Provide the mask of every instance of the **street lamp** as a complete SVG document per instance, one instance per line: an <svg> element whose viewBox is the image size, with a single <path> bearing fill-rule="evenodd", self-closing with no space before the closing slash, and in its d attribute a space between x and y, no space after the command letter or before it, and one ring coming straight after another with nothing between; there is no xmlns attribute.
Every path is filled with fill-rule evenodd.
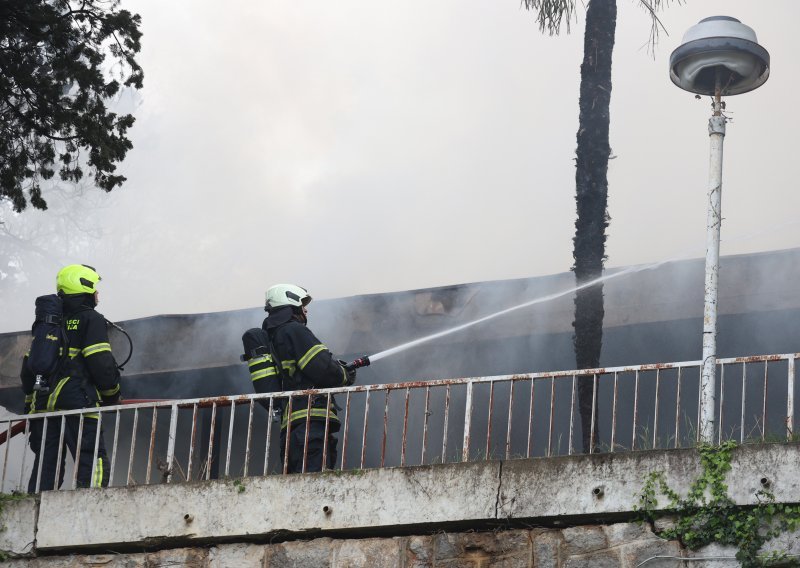
<svg viewBox="0 0 800 568"><path fill-rule="evenodd" d="M699 438L703 442L712 444L715 427L716 351L717 307L719 264L723 143L727 119L723 114L722 96L740 94L756 89L766 81L769 75L769 53L757 43L755 32L735 18L724 16L716 16L703 19L687 31L680 46L670 55L670 77L674 84L691 93L713 96L713 113L709 120L710 156L706 249L702 369L701 377Z"/></svg>

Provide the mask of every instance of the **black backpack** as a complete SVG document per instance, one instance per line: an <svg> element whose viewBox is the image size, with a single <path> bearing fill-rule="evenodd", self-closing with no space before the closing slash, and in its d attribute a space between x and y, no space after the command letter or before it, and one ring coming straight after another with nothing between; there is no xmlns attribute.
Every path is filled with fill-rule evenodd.
<svg viewBox="0 0 800 568"><path fill-rule="evenodd" d="M291 382L290 378L287 376L280 360L277 356L269 336L262 328L251 328L244 333L242 338L244 353L240 358L244 363L256 357L266 355L270 355L272 359L272 363L277 366L279 380L270 382L275 386L264 392L280 392Z"/></svg>
<svg viewBox="0 0 800 568"><path fill-rule="evenodd" d="M35 302L35 319L32 329L33 338L27 361L28 368L35 377L34 390L44 393L49 392L51 385L68 356L68 343L63 320L63 306L61 297L55 294L39 296Z"/></svg>

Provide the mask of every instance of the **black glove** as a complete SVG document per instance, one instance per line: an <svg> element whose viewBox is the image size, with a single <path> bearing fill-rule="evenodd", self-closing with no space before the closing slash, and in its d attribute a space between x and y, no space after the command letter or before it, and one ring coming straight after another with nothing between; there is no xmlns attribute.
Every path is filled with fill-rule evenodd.
<svg viewBox="0 0 800 568"><path fill-rule="evenodd" d="M348 368L346 361L342 360L337 360L344 369L346 374L345 383L346 386L350 386L353 385L356 379L356 368Z"/></svg>
<svg viewBox="0 0 800 568"><path fill-rule="evenodd" d="M100 405L104 407L109 406L113 406L118 405L122 403L122 398L118 392L113 395L105 397L101 395Z"/></svg>

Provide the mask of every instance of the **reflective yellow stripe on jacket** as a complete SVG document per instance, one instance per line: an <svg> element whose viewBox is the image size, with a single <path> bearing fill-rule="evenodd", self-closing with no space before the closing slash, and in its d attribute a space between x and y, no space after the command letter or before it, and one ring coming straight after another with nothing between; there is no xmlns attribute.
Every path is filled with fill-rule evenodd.
<svg viewBox="0 0 800 568"><path fill-rule="evenodd" d="M262 379L266 377L278 375L277 368L272 362L271 356L267 355L252 359L248 364L250 371L251 380L254 381ZM295 361L291 360L289 361L282 361L282 368L291 376L293 376L295 369ZM265 364L269 364L266 367L258 369L253 368Z"/></svg>
<svg viewBox="0 0 800 568"><path fill-rule="evenodd" d="M253 381L259 380L268 376L272 376L277 374L276 367L270 363L272 363L272 359L270 355L263 355L252 359L248 363L251 379ZM263 368L254 368L263 366Z"/></svg>
<svg viewBox="0 0 800 568"><path fill-rule="evenodd" d="M102 342L85 347L81 350L81 354L85 357L98 353L107 351L111 352L111 347L109 343L105 342Z"/></svg>
<svg viewBox="0 0 800 568"><path fill-rule="evenodd" d="M59 395L62 389L70 378L69 376L61 379L53 391L48 398L46 410L48 412L53 412Z"/></svg>
<svg viewBox="0 0 800 568"><path fill-rule="evenodd" d="M332 408L329 415L325 408L313 408L312 406L310 414L312 418L318 418L325 419L328 415L331 421L338 421L338 418ZM301 419L305 420L308 415L308 411L306 408L292 412L291 417L292 424L293 423ZM287 419L286 410L284 412L281 424L281 429L285 429L288 423Z"/></svg>
<svg viewBox="0 0 800 568"><path fill-rule="evenodd" d="M98 392L101 396L106 397L112 396L116 394L120 391L120 386L118 383L116 386L110 389L106 390L98 391Z"/></svg>
<svg viewBox="0 0 800 568"><path fill-rule="evenodd" d="M95 466L95 470L93 478L91 483L91 487L101 487L103 478L103 458L98 456L97 462Z"/></svg>
<svg viewBox="0 0 800 568"><path fill-rule="evenodd" d="M298 361L298 366L302 371L313 357L322 351L326 350L328 348L322 344L317 344L309 349Z"/></svg>

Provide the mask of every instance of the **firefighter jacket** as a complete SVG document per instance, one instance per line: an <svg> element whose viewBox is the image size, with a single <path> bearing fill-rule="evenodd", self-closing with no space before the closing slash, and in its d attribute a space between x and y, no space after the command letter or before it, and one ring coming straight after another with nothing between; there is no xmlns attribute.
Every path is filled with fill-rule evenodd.
<svg viewBox="0 0 800 568"><path fill-rule="evenodd" d="M56 378L51 380L50 393L41 393L33 390L34 376L27 366L27 354L23 361L21 377L26 404L26 412L45 412L95 407L101 404L117 404L120 397L120 376L109 342L105 318L93 308L95 299L89 293L63 297L64 322L68 344L68 357Z"/></svg>
<svg viewBox="0 0 800 568"><path fill-rule="evenodd" d="M332 355L325 345L302 323L293 317L292 308L287 306L273 311L264 321L262 327L270 337L276 354L284 370L283 377L287 380L281 385L281 376L269 353L251 359L248 364L255 391L260 393L281 391L332 388L347 385L347 375L345 369ZM327 408L328 395L316 395L311 397L310 420L324 420L329 416L331 432L339 429L339 421L335 411L335 402L331 396L331 407ZM306 420L309 415L308 397L298 396L291 399L291 423ZM288 404L284 404L281 425L282 429L286 428L289 418Z"/></svg>

